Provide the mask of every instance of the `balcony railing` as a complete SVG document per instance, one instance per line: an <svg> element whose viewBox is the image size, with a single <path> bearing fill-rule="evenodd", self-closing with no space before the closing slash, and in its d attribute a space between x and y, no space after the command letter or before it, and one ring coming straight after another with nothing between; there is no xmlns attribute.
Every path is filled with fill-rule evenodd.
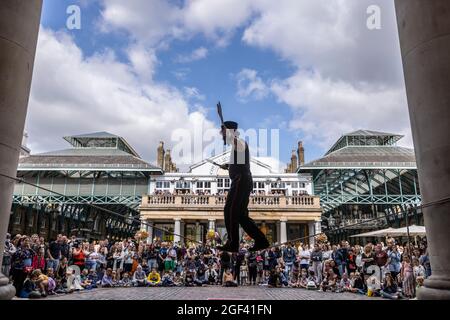
<svg viewBox="0 0 450 320"><path fill-rule="evenodd" d="M175 207L198 208L221 208L225 205L227 196L225 195L150 195L142 197L142 207L147 208L166 208ZM271 195L251 195L249 201L249 209L264 208L281 209L285 208L289 209L296 208L300 209L311 208L317 209L320 208L320 204L319 197L305 195L295 196Z"/></svg>

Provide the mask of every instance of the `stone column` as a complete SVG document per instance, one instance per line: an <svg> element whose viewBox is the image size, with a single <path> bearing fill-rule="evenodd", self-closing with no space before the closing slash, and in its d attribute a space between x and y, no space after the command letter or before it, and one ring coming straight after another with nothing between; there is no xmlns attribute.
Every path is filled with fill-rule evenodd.
<svg viewBox="0 0 450 320"><path fill-rule="evenodd" d="M450 178L450 105L450 61L449 57L450 47L450 0L396 0L395 2L408 101L422 200L425 205L449 198L450 194L449 182ZM425 281L425 286L418 291L418 299L450 299L450 251L447 245L450 241L450 203L446 200L423 209L428 242L428 250L430 257L432 272L432 276Z"/></svg>
<svg viewBox="0 0 450 320"><path fill-rule="evenodd" d="M314 221L310 222L308 224L309 237L308 240L309 240L309 244L313 246L315 243L315 237L313 236L316 232L315 233L316 226L316 222Z"/></svg>
<svg viewBox="0 0 450 320"><path fill-rule="evenodd" d="M287 219L281 219L280 222L280 243L284 243L287 242Z"/></svg>
<svg viewBox="0 0 450 320"><path fill-rule="evenodd" d="M209 219L209 224L208 231L210 230L214 230L215 232L216 228L215 227L216 219Z"/></svg>
<svg viewBox="0 0 450 320"><path fill-rule="evenodd" d="M17 172L17 168L24 128L30 90L42 6L42 0L7 0L1 2L0 9L0 174L15 177ZM5 240L11 210L14 181L10 179L0 175L0 265L2 260ZM15 293L15 288L8 284L8 279L0 273L0 299L11 299Z"/></svg>
<svg viewBox="0 0 450 320"><path fill-rule="evenodd" d="M153 223L149 220L147 220L147 231L149 235L148 238L148 243L153 243Z"/></svg>
<svg viewBox="0 0 450 320"><path fill-rule="evenodd" d="M174 243L176 243L180 242L181 238L180 236L181 232L181 218L175 218L174 235Z"/></svg>

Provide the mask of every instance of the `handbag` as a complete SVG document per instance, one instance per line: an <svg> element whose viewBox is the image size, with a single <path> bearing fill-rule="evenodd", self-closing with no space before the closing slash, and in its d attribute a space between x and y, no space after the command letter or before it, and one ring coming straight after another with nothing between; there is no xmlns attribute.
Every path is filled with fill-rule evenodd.
<svg viewBox="0 0 450 320"><path fill-rule="evenodd" d="M23 270L26 274L31 273L33 271L33 267L31 266L25 266Z"/></svg>

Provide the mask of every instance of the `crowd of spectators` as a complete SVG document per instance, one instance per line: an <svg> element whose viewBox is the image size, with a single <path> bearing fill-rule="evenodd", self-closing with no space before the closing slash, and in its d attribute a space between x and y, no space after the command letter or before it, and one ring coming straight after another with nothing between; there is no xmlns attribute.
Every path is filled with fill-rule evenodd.
<svg viewBox="0 0 450 320"><path fill-rule="evenodd" d="M2 272L9 277L16 289L17 296L23 298L36 298L57 294L67 294L76 291L116 287L223 286L229 287L250 286L286 287L335 292L348 292L392 299L415 298L416 290L431 273L425 238L414 245L399 243L391 238L383 242L350 245L346 240L336 245L326 242L309 245L302 243L290 243L258 252L250 252L251 243L243 240L238 253L229 253L216 250L214 241L208 241L204 244L192 243L185 245L153 239L153 243L133 238L117 242L106 241L89 241L61 235L49 242L38 236L15 235L12 239L8 234L4 254Z"/></svg>

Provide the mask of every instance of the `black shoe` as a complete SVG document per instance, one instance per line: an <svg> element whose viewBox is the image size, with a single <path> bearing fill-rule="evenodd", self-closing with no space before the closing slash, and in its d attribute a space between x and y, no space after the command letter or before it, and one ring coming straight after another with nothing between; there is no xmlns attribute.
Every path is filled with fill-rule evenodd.
<svg viewBox="0 0 450 320"><path fill-rule="evenodd" d="M250 252L254 252L267 249L270 245L266 238L264 241L260 242L255 242L255 245L249 249Z"/></svg>
<svg viewBox="0 0 450 320"><path fill-rule="evenodd" d="M219 250L229 252L235 253L239 252L239 246L232 245L228 242L222 246L217 246L216 248Z"/></svg>

